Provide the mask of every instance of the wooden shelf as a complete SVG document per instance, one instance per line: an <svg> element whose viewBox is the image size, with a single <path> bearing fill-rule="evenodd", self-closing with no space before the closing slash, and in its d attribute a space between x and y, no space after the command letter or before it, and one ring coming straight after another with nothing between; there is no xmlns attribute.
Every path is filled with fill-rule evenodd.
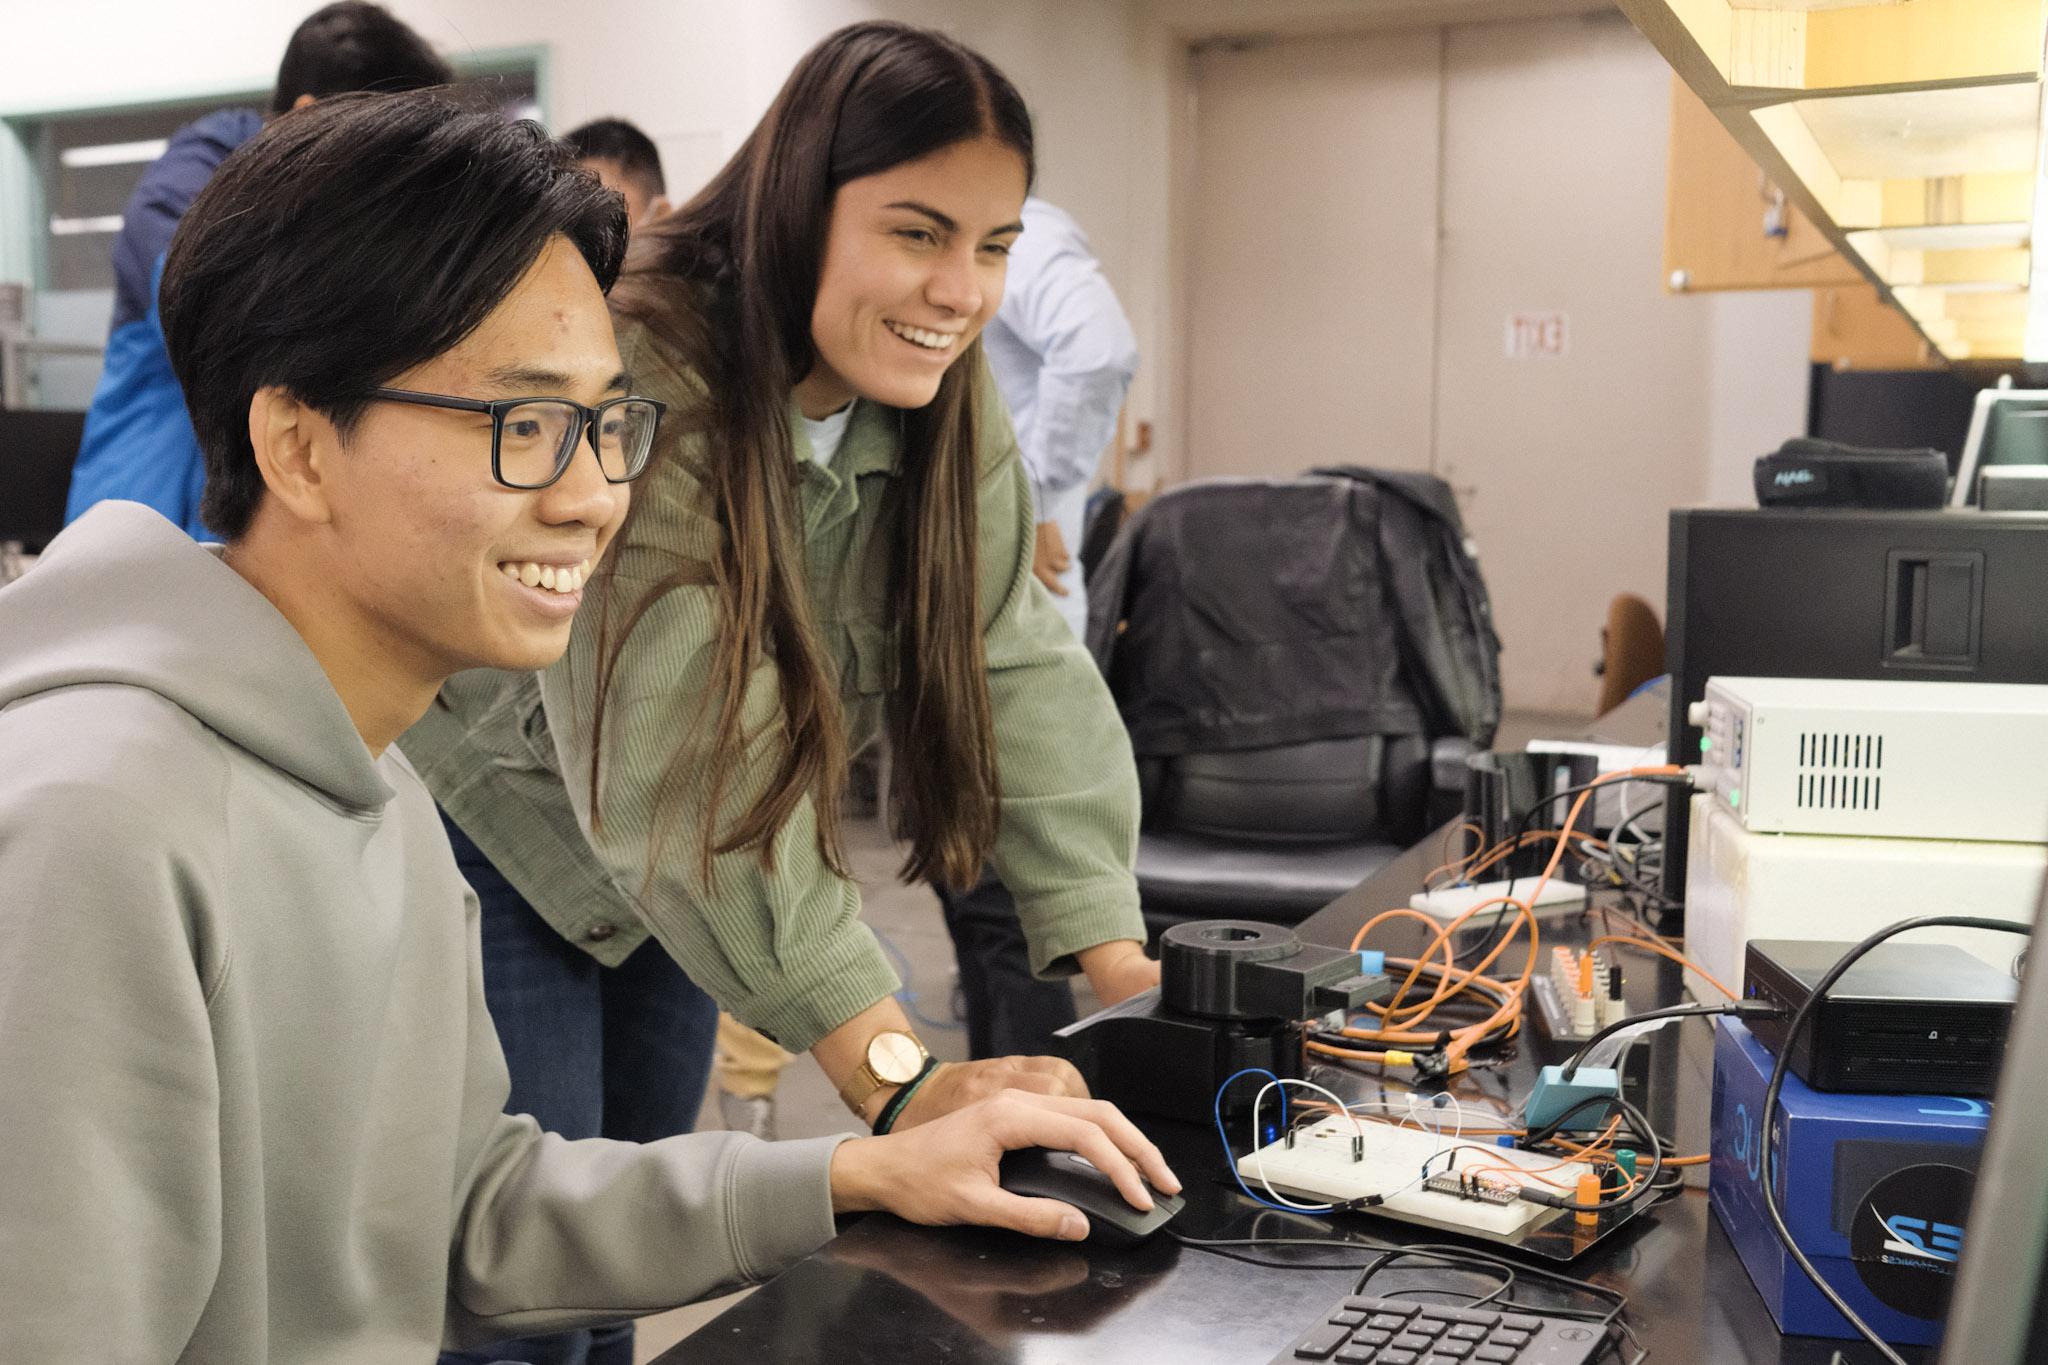
<svg viewBox="0 0 2048 1365"><path fill-rule="evenodd" d="M2044 27L2041 7L2032 0L1879 0L1875 3L1832 4L1798 0L1661 0L1640 6L1627 0L1622 5L1659 47L1681 34L1689 47L1686 65L1673 64L1710 104L1755 102L1785 93L1980 84L2039 79Z"/></svg>
<svg viewBox="0 0 2048 1365"><path fill-rule="evenodd" d="M1621 6L1740 146L1828 242L1911 319L1930 343L1951 359L2018 358L2025 343L2042 136L2042 58L2048 31L2048 0L1620 0ZM2048 339L2048 317L2033 330ZM1898 294L1914 290L1912 308Z"/></svg>

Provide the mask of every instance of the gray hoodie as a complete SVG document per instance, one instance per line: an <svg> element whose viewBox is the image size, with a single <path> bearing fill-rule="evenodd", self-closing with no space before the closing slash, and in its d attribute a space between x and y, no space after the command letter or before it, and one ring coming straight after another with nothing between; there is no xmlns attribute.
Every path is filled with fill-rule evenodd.
<svg viewBox="0 0 2048 1365"><path fill-rule="evenodd" d="M772 1144L714 1132L645 1145L563 1140L501 1111L509 1083L481 990L477 903L459 877L430 797L395 745L374 761L309 649L263 595L154 511L111 501L74 523L29 574L0 593L0 1083L0 1361L428 1363L438 1349L654 1312L770 1274L832 1236L828 1171L834 1140Z"/></svg>

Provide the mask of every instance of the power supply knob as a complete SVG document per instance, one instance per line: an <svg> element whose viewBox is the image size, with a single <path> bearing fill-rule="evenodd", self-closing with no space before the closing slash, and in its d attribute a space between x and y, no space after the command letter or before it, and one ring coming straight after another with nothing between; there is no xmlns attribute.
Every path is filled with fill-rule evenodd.
<svg viewBox="0 0 2048 1365"><path fill-rule="evenodd" d="M1688 724L1696 728L1705 729L1710 717L1710 709L1709 704L1705 699L1688 704L1687 713Z"/></svg>

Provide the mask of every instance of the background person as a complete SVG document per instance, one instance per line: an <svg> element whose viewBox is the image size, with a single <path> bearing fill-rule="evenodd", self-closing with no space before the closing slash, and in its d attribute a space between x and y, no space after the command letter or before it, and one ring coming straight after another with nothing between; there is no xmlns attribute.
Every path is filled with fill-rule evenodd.
<svg viewBox="0 0 2048 1365"><path fill-rule="evenodd" d="M588 122L562 136L583 167L598 175L602 182L625 197L631 227L635 229L668 213L673 208L666 196L666 184L659 152L653 141L638 127L622 119L607 117Z"/></svg>
<svg viewBox="0 0 2048 1365"><path fill-rule="evenodd" d="M267 115L248 109L220 109L180 129L144 175L126 205L114 248L115 306L103 367L91 402L67 500L67 524L100 500L118 498L150 505L199 541L215 539L200 517L206 466L187 413L184 394L169 363L156 304L157 283L165 253L181 217L224 159L260 131L266 120L338 93L361 91L398 92L448 84L453 72L417 34L377 5L358 0L341 0L316 11L297 27L282 58Z"/></svg>

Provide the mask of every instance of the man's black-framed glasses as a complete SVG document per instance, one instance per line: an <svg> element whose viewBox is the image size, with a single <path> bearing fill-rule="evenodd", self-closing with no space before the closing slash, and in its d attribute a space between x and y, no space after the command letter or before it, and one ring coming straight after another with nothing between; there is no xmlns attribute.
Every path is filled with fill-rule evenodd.
<svg viewBox="0 0 2048 1365"><path fill-rule="evenodd" d="M378 400L488 414L492 420L492 475L499 483L517 490L535 490L551 485L565 473L586 436L606 479L613 484L629 482L645 471L665 404L649 398L631 396L612 398L590 407L560 396L483 400L389 388L375 388L369 395Z"/></svg>

